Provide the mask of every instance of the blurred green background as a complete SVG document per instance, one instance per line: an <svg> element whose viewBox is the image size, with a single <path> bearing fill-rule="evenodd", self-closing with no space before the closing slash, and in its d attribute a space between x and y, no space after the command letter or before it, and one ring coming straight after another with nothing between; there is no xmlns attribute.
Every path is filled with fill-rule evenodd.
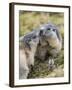
<svg viewBox="0 0 72 90"><path fill-rule="evenodd" d="M19 14L19 30L20 28L19 32L19 36L26 35L24 34L28 33L37 28L42 24L47 24L45 23L51 22L56 25L57 25L57 28L58 26L60 32L62 36L63 43L61 52L59 53L55 59L55 63L57 67L57 68L52 71L49 71L48 69L48 65L47 61L42 62L39 60L35 60L35 64L32 71L30 71L29 78L38 78L53 77L63 77L64 75L64 70L63 72L64 68L64 13L49 12L36 12L32 11L34 12L30 11L20 11Z"/></svg>

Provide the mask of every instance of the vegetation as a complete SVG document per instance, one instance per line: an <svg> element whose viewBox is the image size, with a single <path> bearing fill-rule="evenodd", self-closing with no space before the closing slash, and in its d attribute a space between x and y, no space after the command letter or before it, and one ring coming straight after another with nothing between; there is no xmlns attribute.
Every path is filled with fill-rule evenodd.
<svg viewBox="0 0 72 90"><path fill-rule="evenodd" d="M47 12L33 12L29 11L31 12L24 11L20 11L19 16L19 20L20 24L19 27L20 25L19 29L20 28L19 32L19 36L26 35L24 34L28 33L36 28L37 28L42 24L44 24L50 22L54 23L59 29L63 39L64 40L64 14L63 13L59 13ZM63 77L64 75L64 70L63 72L64 66L64 46L63 48L64 44L62 47L62 49L60 53L59 53L55 59L55 63L57 67L55 70L51 71L48 70L48 62L46 61L42 62L44 61L41 62L40 60L35 60L35 64L32 71L30 72L29 77L30 78L38 78L53 77ZM63 40L63 45L64 43L64 42Z"/></svg>

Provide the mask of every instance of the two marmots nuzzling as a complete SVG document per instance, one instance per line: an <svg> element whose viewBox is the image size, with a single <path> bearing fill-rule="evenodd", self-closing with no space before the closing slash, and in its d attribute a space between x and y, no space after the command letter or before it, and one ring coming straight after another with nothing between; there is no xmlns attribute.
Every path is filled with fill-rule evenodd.
<svg viewBox="0 0 72 90"><path fill-rule="evenodd" d="M53 58L59 53L62 47L62 39L61 34L60 34L58 29L54 24L50 23L46 24L44 24L37 29L32 31L32 32L29 33L24 36L20 37L20 45L19 43L20 51L20 58L19 73L19 77L20 79L24 79L28 77L29 72L30 68L28 68L32 65L34 65L34 62L35 58L40 58L38 59L44 60L48 59L48 64L49 68L53 68L54 66L54 62Z"/></svg>

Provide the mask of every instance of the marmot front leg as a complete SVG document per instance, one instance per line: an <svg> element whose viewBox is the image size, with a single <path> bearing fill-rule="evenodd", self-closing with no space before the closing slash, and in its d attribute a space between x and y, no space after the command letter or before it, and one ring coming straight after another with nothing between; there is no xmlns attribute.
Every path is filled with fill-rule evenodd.
<svg viewBox="0 0 72 90"><path fill-rule="evenodd" d="M55 70L55 66L54 59L51 57L49 57L48 60L48 70L51 70L51 72L54 68Z"/></svg>

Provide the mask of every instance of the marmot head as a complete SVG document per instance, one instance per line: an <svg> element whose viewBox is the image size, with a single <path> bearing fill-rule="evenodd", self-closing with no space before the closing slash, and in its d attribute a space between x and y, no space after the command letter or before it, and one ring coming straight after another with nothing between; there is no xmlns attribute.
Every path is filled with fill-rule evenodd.
<svg viewBox="0 0 72 90"><path fill-rule="evenodd" d="M40 42L43 46L44 45L48 43L50 43L48 44L54 48L55 46L56 48L58 44L59 45L61 46L62 42L61 34L60 34L58 29L57 26L51 23L47 23L49 24L43 24L40 28L40 39L41 37Z"/></svg>

